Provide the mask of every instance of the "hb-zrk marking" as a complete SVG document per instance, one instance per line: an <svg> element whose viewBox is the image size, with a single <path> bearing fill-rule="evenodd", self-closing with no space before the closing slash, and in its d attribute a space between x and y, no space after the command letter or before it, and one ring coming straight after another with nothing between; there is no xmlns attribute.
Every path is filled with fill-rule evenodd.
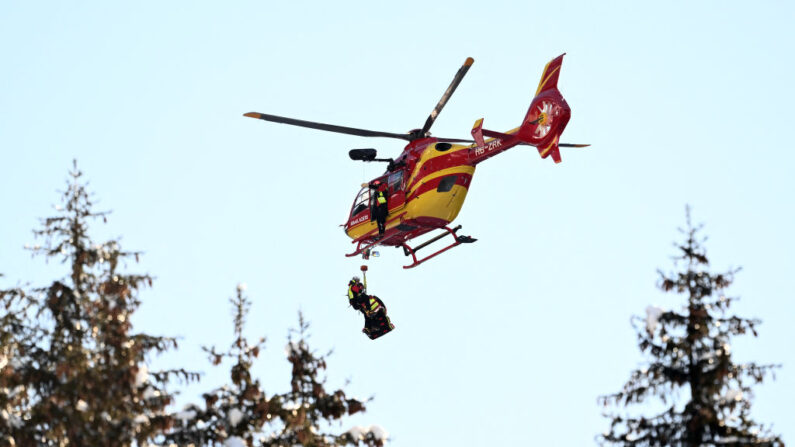
<svg viewBox="0 0 795 447"><path fill-rule="evenodd" d="M480 147L475 148L475 156L479 156L486 152L489 152L502 146L500 139L496 139Z"/></svg>

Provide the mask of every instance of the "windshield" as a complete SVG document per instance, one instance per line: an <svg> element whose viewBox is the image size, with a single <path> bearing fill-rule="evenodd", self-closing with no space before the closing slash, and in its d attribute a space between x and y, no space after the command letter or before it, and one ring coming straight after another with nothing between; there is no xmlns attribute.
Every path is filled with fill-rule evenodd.
<svg viewBox="0 0 795 447"><path fill-rule="evenodd" d="M370 190L368 187L364 187L358 194L355 201L352 209L351 216L352 217L356 215L362 211L367 209L369 205L370 194Z"/></svg>

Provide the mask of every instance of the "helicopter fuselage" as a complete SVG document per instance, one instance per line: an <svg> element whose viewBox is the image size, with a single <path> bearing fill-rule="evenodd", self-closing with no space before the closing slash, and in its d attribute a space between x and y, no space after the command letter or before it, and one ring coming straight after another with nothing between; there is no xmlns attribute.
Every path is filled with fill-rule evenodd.
<svg viewBox="0 0 795 447"><path fill-rule="evenodd" d="M378 241L379 245L402 246L405 242L435 229L447 226L458 216L464 202L478 163L521 143L516 136L519 127L497 137L470 145L466 145L437 142L433 137L412 142L394 162L399 168L387 172L372 181L378 180L388 185L388 204L389 210L385 234ZM345 233L356 242L371 240L374 242L378 233L377 226L371 214L373 204L369 186L364 186L355 199L348 220L344 226Z"/></svg>
<svg viewBox="0 0 795 447"><path fill-rule="evenodd" d="M364 185L356 197L343 227L346 234L357 244L355 250L345 256L363 255L368 258L374 245L402 247L407 256L412 256L413 263L403 268L411 268L460 244L474 242L475 238L455 234L461 227L449 228L449 224L456 219L463 205L478 163L520 144L534 146L542 158L551 158L556 164L561 162L560 147L583 147L588 145L559 143L559 139L570 118L571 110L557 87L564 54L548 62L544 69L537 90L519 127L506 132L483 129L483 118L476 121L471 132L474 141L430 136L429 129L473 62L472 57L466 60L422 127L406 133L395 133L369 130L253 112L246 113L245 116L273 122L357 136L394 138L408 141L407 146L396 160L376 158L376 149L354 149L348 154L352 159L367 162L389 162L387 170L383 175ZM388 214L383 234L379 234L378 226L374 218L375 180L387 185ZM451 234L455 242L422 259L417 259L416 252ZM415 247L408 246L407 241L437 229L443 233Z"/></svg>

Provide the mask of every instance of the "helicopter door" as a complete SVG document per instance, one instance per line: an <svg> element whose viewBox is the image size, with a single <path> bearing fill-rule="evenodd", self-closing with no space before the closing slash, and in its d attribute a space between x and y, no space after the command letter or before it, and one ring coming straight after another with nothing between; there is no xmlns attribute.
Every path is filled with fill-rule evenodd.
<svg viewBox="0 0 795 447"><path fill-rule="evenodd" d="M390 174L387 181L388 182L389 198L389 209L390 213L402 209L405 205L405 193L403 189L403 171L401 170Z"/></svg>

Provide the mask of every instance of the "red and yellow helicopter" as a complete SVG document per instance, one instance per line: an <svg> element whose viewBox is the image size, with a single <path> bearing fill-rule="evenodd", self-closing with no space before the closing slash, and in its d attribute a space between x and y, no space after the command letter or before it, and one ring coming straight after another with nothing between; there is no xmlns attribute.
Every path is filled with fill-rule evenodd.
<svg viewBox="0 0 795 447"><path fill-rule="evenodd" d="M346 223L342 226L357 248L346 256L363 255L366 259L375 245L402 247L406 256L411 256L413 262L403 268L412 268L460 244L474 242L474 238L457 234L461 226L452 228L448 226L457 216L463 204L477 164L517 145L531 145L537 148L542 158L551 157L555 163L561 162L560 147L584 147L589 145L560 143L559 139L570 118L571 110L557 87L564 52L546 65L533 100L520 126L505 133L484 129L482 117L476 121L471 131L473 140L432 137L429 131L438 115L462 80L474 61L469 57L460 69L421 129L416 129L404 134L374 131L301 120L253 112L243 115L273 122L366 137L383 137L407 140L408 144L397 159L378 159L376 149L354 149L349 152L350 159L368 162L378 161L388 163L385 173L368 184L364 184L354 201ZM380 236L372 214L376 192L371 186L377 181L388 186L388 214L385 233ZM417 259L417 251L449 235L454 239L452 243L421 259ZM413 248L407 242L434 230L442 230L440 234Z"/></svg>

